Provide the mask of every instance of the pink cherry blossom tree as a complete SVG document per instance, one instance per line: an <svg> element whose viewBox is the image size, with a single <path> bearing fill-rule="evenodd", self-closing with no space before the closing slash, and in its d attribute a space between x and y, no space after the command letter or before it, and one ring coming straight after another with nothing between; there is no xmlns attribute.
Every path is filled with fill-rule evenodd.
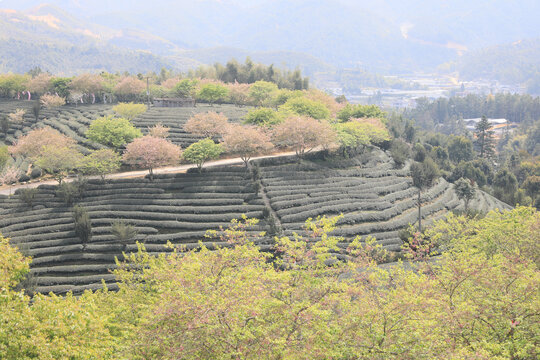
<svg viewBox="0 0 540 360"><path fill-rule="evenodd" d="M179 163L181 155L181 148L178 146L165 139L147 135L143 137L135 139L134 141L127 145L126 149L123 155L123 162L134 167L144 168L149 170L150 179L153 180L153 169L159 167L170 165L175 165Z"/></svg>
<svg viewBox="0 0 540 360"><path fill-rule="evenodd" d="M271 150L273 146L268 136L257 127L236 125L232 125L224 136L224 145L227 152L239 155L246 165L247 166L251 156Z"/></svg>

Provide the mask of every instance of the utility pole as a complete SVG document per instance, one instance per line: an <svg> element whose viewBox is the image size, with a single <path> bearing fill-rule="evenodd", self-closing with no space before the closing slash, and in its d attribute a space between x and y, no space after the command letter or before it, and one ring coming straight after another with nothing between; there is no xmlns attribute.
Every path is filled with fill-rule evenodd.
<svg viewBox="0 0 540 360"><path fill-rule="evenodd" d="M147 105L150 106L150 99L149 94L150 96L149 89L149 78L148 76L146 77L147 83L147 88L146 92L147 96Z"/></svg>

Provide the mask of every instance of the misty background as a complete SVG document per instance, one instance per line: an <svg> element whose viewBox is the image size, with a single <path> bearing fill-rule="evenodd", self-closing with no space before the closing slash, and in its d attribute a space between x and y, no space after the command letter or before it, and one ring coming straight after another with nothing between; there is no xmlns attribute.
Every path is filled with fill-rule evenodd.
<svg viewBox="0 0 540 360"><path fill-rule="evenodd" d="M533 92L540 83L540 26L537 20L540 13L540 2L533 0L514 1L506 0L403 1L397 0L371 1L336 0L273 0L127 1L97 1L52 0L45 4L40 1L26 0L2 0L0 4L0 72L25 72L36 66L53 73L69 75L89 71L124 71L137 72L158 71L163 67L184 71L203 64L224 63L234 57L242 63L248 55L255 61L293 69L298 67L318 85L324 88L354 86L354 82L374 82L377 76L431 73L451 75L461 81L483 79L524 86Z"/></svg>

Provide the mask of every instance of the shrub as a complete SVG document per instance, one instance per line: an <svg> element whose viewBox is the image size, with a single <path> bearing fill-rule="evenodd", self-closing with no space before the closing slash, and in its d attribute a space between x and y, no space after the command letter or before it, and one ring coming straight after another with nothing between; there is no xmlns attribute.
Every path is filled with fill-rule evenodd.
<svg viewBox="0 0 540 360"><path fill-rule="evenodd" d="M8 114L8 118L10 123L20 124L21 123L24 121L24 116L26 112L24 109L16 109L15 112Z"/></svg>
<svg viewBox="0 0 540 360"><path fill-rule="evenodd" d="M40 177L42 175L42 171L40 167L36 166L33 166L31 171L30 173L30 177L33 179Z"/></svg>
<svg viewBox="0 0 540 360"><path fill-rule="evenodd" d="M5 146L0 146L0 171L5 166L10 157L8 147L4 145Z"/></svg>
<svg viewBox="0 0 540 360"><path fill-rule="evenodd" d="M31 179L28 175L24 174L20 175L20 176L18 180L20 182L26 182L30 180Z"/></svg>
<svg viewBox="0 0 540 360"><path fill-rule="evenodd" d="M49 108L59 107L63 105L65 105L65 99L57 95L42 95L40 98L40 102L44 107Z"/></svg>
<svg viewBox="0 0 540 360"><path fill-rule="evenodd" d="M159 123L149 128L148 129L148 135L155 137L162 138L166 138L169 136L169 132L170 128L162 125L163 124Z"/></svg>
<svg viewBox="0 0 540 360"><path fill-rule="evenodd" d="M82 180L77 180L79 181L67 182L62 183L58 186L55 194L64 201L67 206L71 206L74 202L82 198L84 192L87 185L86 181Z"/></svg>
<svg viewBox="0 0 540 360"><path fill-rule="evenodd" d="M86 208L77 205L73 207L73 214L74 228L76 236L80 239L83 245L83 250L86 249L87 244L90 240L92 236L92 225L90 217Z"/></svg>
<svg viewBox="0 0 540 360"><path fill-rule="evenodd" d="M32 207L35 197L35 196L38 192L38 189L34 188L25 188L17 190L17 194L19 195L19 199L27 205L27 206Z"/></svg>
<svg viewBox="0 0 540 360"><path fill-rule="evenodd" d="M394 162L398 168L401 168L409 157L410 149L406 142L400 139L394 139L391 144L390 149L390 153Z"/></svg>
<svg viewBox="0 0 540 360"><path fill-rule="evenodd" d="M114 235L118 242L122 244L125 250L130 241L137 235L137 230L130 224L123 220L119 220L112 223L111 227L111 231L112 235Z"/></svg>

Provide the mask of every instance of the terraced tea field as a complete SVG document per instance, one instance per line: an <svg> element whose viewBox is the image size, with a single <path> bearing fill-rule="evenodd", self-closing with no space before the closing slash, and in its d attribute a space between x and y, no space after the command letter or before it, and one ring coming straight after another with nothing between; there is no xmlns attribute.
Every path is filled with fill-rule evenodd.
<svg viewBox="0 0 540 360"><path fill-rule="evenodd" d="M37 121L31 109L33 102L25 101L8 101L4 100L0 102L0 116L6 115L14 111L18 108L26 110L23 123L19 124L11 124L7 134L8 135L0 134L0 140L9 145L14 144L19 137L38 127L49 126L70 137L77 141L79 148L83 153L87 153L92 149L99 149L104 147L94 142L90 141L85 138L86 131L90 123L95 119L112 113L112 106L100 104L91 105L63 106L59 108L41 110Z"/></svg>
<svg viewBox="0 0 540 360"><path fill-rule="evenodd" d="M184 131L184 126L188 119L198 113L205 113L210 111L221 112L228 118L230 122L240 122L245 115L249 111L250 107L237 107L233 105L218 105L212 106L205 104L199 104L195 107L183 108L165 108L153 107L139 117L133 120L133 124L145 133L147 132L147 128L159 123L170 128L169 135L169 139L174 143L184 148L202 139L202 137L190 134Z"/></svg>
<svg viewBox="0 0 540 360"><path fill-rule="evenodd" d="M274 164L276 160L261 160L257 162L263 187L273 209L280 220L284 234L289 235L295 232L303 235L302 227L306 219L324 215L343 215L334 234L350 240L358 235L364 236L371 235L388 250L399 251L402 243L398 236L400 230L417 221L417 191L412 185L408 167L395 171L388 155L380 150L376 150L369 156L362 156L344 160L335 159L331 161L307 161L300 164L296 163L293 158L283 158L281 163ZM448 211L464 207L453 190L453 186L441 178L436 184L422 195L422 215L427 222L442 218ZM470 206L481 211L486 211L496 208L505 209L509 206L482 192L478 192L477 197ZM348 241L340 245L346 246Z"/></svg>
<svg viewBox="0 0 540 360"><path fill-rule="evenodd" d="M96 104L82 104L77 106L69 105L54 109L42 109L37 121L32 112L32 104L35 102L25 101L0 100L0 117L13 112L19 108L26 110L23 124L11 124L7 135L0 134L0 140L9 145L14 144L19 137L27 133L34 128L44 126L49 126L76 140L82 153L86 153L90 150L104 148L100 144L87 140L85 134L91 122L99 117L113 114L112 105ZM184 148L201 139L201 137L186 133L183 128L188 119L197 113L204 113L210 111L222 112L232 122L240 122L245 114L249 111L250 107L237 107L233 105L218 105L212 106L205 104L199 104L195 107L179 108L162 108L150 107L147 112L132 121L134 125L146 133L148 128L159 123L170 128L170 141Z"/></svg>
<svg viewBox="0 0 540 360"><path fill-rule="evenodd" d="M370 154L346 160L334 159L330 161L308 160L298 163L291 157L256 160L248 173L243 166L225 166L208 168L201 174L196 173L157 175L154 182L141 178L111 180L105 184L95 180L89 181L78 204L87 208L92 222L92 239L85 245L75 234L71 209L56 195L56 186L41 186L31 207L22 201L20 194L0 197L0 232L33 258L31 284L36 291L64 293L71 290L78 293L88 288L99 288L103 278L110 288L115 289L114 279L108 270L114 268L114 257L136 249L135 241L143 242L150 253L168 251L164 245L169 241L190 249L198 246L198 241L217 241L204 237L205 231L228 225L230 220L245 214L262 220L254 231L270 231L270 226L264 218L275 214L284 234L303 233L303 223L309 217L344 214L334 234L345 237L344 246L357 235L374 237L389 250L399 250L401 243L397 232L417 220L416 191L412 186L407 167L400 170L393 169L391 160L383 151L374 150ZM463 204L456 197L452 185L440 179L437 184L423 194L422 214L426 222L443 217L449 210L461 208ZM111 223L118 219L124 219L135 227L138 233L127 245L119 243L111 232ZM503 209L509 206L480 191L470 207L485 211L496 208ZM272 242L271 236L261 240L260 245L269 248ZM257 193L252 179L258 177L262 186Z"/></svg>
<svg viewBox="0 0 540 360"><path fill-rule="evenodd" d="M8 236L27 254L33 257L31 273L34 281L33 285L36 291L64 293L68 291L80 292L84 289L101 287L101 278L114 289L114 280L108 269L114 268L114 258L123 252L136 251L136 241L143 242L150 253L164 252L167 241L190 248L196 247L199 240L205 240L206 229L217 229L221 226L227 226L231 220L245 214L250 217L262 219L264 206L260 197L255 194L249 174L242 167L217 167L200 174L196 173L165 175L158 175L153 182L141 178L118 180L103 184L98 181L89 181L85 188L83 198L77 203L87 209L92 222L92 239L84 246L75 234L71 209L55 195L57 186L41 186L31 209L21 201L20 194L0 199L0 230L3 235ZM123 219L134 226L139 234L125 246L117 242L111 232L111 223L118 219ZM254 231L267 231L263 220Z"/></svg>

